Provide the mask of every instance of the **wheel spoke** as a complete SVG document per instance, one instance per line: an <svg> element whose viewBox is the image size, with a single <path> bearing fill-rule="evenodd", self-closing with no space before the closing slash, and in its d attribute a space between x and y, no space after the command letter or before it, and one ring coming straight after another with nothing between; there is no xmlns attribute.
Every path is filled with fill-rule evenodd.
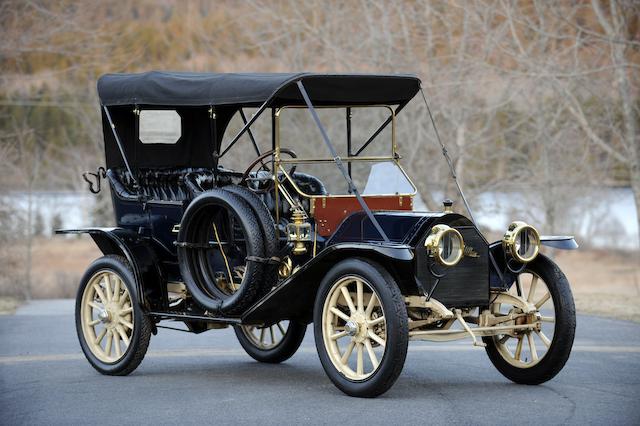
<svg viewBox="0 0 640 426"><path fill-rule="evenodd" d="M92 301L88 303L88 305L95 309L100 310L102 310L103 307Z"/></svg>
<svg viewBox="0 0 640 426"><path fill-rule="evenodd" d="M363 349L363 344L358 342L357 347L357 359L356 372L359 376L364 374Z"/></svg>
<svg viewBox="0 0 640 426"><path fill-rule="evenodd" d="M540 319L542 322L546 322L555 323L555 318L550 316L541 316Z"/></svg>
<svg viewBox="0 0 640 426"><path fill-rule="evenodd" d="M123 319L120 319L120 323L126 327L132 330L133 330L133 325L129 322Z"/></svg>
<svg viewBox="0 0 640 426"><path fill-rule="evenodd" d="M357 308L358 312L364 312L365 308L364 307L363 283L361 280L357 280L356 282L357 292Z"/></svg>
<svg viewBox="0 0 640 426"><path fill-rule="evenodd" d="M341 358L341 363L343 364L347 364L347 362L352 353L355 346L355 341L351 341L343 354Z"/></svg>
<svg viewBox="0 0 640 426"><path fill-rule="evenodd" d="M105 296L101 288L98 284L94 283L93 286L94 290L98 296L98 297L100 300L100 302L104 304L105 303L108 301Z"/></svg>
<svg viewBox="0 0 640 426"><path fill-rule="evenodd" d="M113 339L116 355L119 359L122 355L122 351L121 351L119 335L118 333L112 333Z"/></svg>
<svg viewBox="0 0 640 426"><path fill-rule="evenodd" d="M120 311L120 315L123 316L128 314L132 312L133 308L130 306L121 310Z"/></svg>
<svg viewBox="0 0 640 426"><path fill-rule="evenodd" d="M340 338L348 335L348 332L346 331L343 331L336 333L330 336L330 337L332 340L336 340Z"/></svg>
<svg viewBox="0 0 640 426"><path fill-rule="evenodd" d="M522 350L523 344L523 336L519 336L518 338L518 342L516 348L515 355L514 353L514 358L519 361L521 357Z"/></svg>
<svg viewBox="0 0 640 426"><path fill-rule="evenodd" d="M368 337L372 339L380 345L380 346L385 347L386 343L382 338L373 332L374 331L369 330L368 333Z"/></svg>
<svg viewBox="0 0 640 426"><path fill-rule="evenodd" d="M130 301L130 297L128 291L125 291L122 298L120 298L118 303L119 307L123 307L126 302L126 301Z"/></svg>
<svg viewBox="0 0 640 426"><path fill-rule="evenodd" d="M365 318L369 318L377 302L377 296L375 292L372 292L371 297L367 306L365 313Z"/></svg>
<svg viewBox="0 0 640 426"><path fill-rule="evenodd" d="M342 294L345 299L350 311L351 316L352 315L356 313L356 308L353 303L353 301L349 292L346 286L343 286L341 289Z"/></svg>
<svg viewBox="0 0 640 426"><path fill-rule="evenodd" d="M536 275L532 275L532 279L528 295L527 300L530 304L533 300L538 280L538 278Z"/></svg>
<svg viewBox="0 0 640 426"><path fill-rule="evenodd" d="M379 362L373 349L370 339L366 339L365 341L365 345L371 362L374 370L378 368Z"/></svg>
<svg viewBox="0 0 640 426"><path fill-rule="evenodd" d="M130 340L125 331L124 330L121 325L118 325L116 328L117 331L120 336L127 346L130 344Z"/></svg>
<svg viewBox="0 0 640 426"><path fill-rule="evenodd" d="M367 322L369 326L374 326L382 323L385 321L385 317L383 316L382 316Z"/></svg>
<svg viewBox="0 0 640 426"><path fill-rule="evenodd" d="M114 287L112 300L117 303L118 301L119 303L120 293L120 279L116 277L115 278L115 282Z"/></svg>
<svg viewBox="0 0 640 426"><path fill-rule="evenodd" d="M282 326L280 322L278 322L277 325L278 328L282 334L283 338L285 336L286 332Z"/></svg>
<svg viewBox="0 0 640 426"><path fill-rule="evenodd" d="M330 312L339 317L345 321L349 321L349 316L348 316L344 313L335 307L331 307L333 308L330 308Z"/></svg>
<svg viewBox="0 0 640 426"><path fill-rule="evenodd" d="M269 329L270 333L271 343L274 344L276 343L274 332L273 326L270 326Z"/></svg>
<svg viewBox="0 0 640 426"><path fill-rule="evenodd" d="M97 320L93 320L88 323L89 326L92 327L96 325L102 321L99 319L95 319Z"/></svg>
<svg viewBox="0 0 640 426"><path fill-rule="evenodd" d="M535 343L533 337L533 335L529 332L527 335L529 345L532 358L532 361L537 362L539 359L536 349Z"/></svg>
<svg viewBox="0 0 640 426"><path fill-rule="evenodd" d="M107 332L107 328L104 328L95 339L95 344L99 346Z"/></svg>
<svg viewBox="0 0 640 426"><path fill-rule="evenodd" d="M264 340L265 332L265 328L261 328L260 331L260 342L264 347Z"/></svg>
<svg viewBox="0 0 640 426"><path fill-rule="evenodd" d="M108 358L111 354L112 346L113 339L112 341L113 334L111 330L108 330L107 335L107 340L106 342L105 353Z"/></svg>
<svg viewBox="0 0 640 426"><path fill-rule="evenodd" d="M541 331L536 330L536 333L543 342L547 348L550 348L551 344L551 342L545 334Z"/></svg>
<svg viewBox="0 0 640 426"><path fill-rule="evenodd" d="M535 305L537 309L540 309L550 298L551 297L550 292L547 291L547 292Z"/></svg>
<svg viewBox="0 0 640 426"><path fill-rule="evenodd" d="M105 289L105 293L107 300L107 301L111 301L112 297L111 288L111 274L107 273L104 276Z"/></svg>

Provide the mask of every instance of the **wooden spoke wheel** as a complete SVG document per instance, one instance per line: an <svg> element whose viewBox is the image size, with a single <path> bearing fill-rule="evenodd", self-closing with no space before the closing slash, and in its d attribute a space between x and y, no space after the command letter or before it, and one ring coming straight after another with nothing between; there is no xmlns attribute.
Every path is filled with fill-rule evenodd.
<svg viewBox="0 0 640 426"><path fill-rule="evenodd" d="M546 257L539 255L517 278L509 290L510 294L525 298L528 303L534 304L537 309L535 313L524 314L522 309L517 306L495 303L490 306L492 311L496 316L513 314L516 319L503 325L532 325L531 329L517 330L513 332L484 338L490 359L499 371L508 378L518 383L531 384L539 384L552 378L562 369L570 354L575 332L575 308L568 281L558 267Z"/></svg>
<svg viewBox="0 0 640 426"><path fill-rule="evenodd" d="M131 297L121 277L115 272L111 270L100 270L91 277L83 295L81 309L82 329L85 338L92 352L97 358L106 363L116 362L122 358L129 347L134 327L133 310Z"/></svg>
<svg viewBox="0 0 640 426"><path fill-rule="evenodd" d="M334 266L324 278L319 288L314 311L314 322L316 346L323 366L329 377L339 389L352 396L369 397L380 395L390 388L401 372L406 356L408 341L408 320L404 300L393 278L380 266L368 261L357 259L348 259Z"/></svg>
<svg viewBox="0 0 640 426"><path fill-rule="evenodd" d="M510 322L504 325L516 325L531 324L537 327L531 330L495 336L494 340L498 351L505 360L512 365L519 368L529 368L539 363L547 353L553 339L555 322L555 311L550 291L542 278L533 271L525 271L518 276L515 285L508 291L517 296L519 286L520 292L530 303L534 303L539 310L536 315L524 315L519 308L509 305L494 304L491 309L495 315L507 315L513 313L523 315L522 317Z"/></svg>
<svg viewBox="0 0 640 426"><path fill-rule="evenodd" d="M384 354L387 338L387 327L384 311L380 304L378 295L369 283L361 277L349 275L337 281L330 290L324 305L322 315L324 344L328 351L329 357L336 369L347 378L354 380L363 380L371 376L377 369Z"/></svg>
<svg viewBox="0 0 640 426"><path fill-rule="evenodd" d="M244 334L257 348L264 350L272 349L280 344L286 335L289 324L289 322L285 320L269 326L260 327L258 326L243 326L241 327Z"/></svg>
<svg viewBox="0 0 640 426"><path fill-rule="evenodd" d="M237 326L233 328L240 343L248 354L255 359L261 362L270 363L280 363L291 357L297 350L302 342L306 331L306 324L297 321L289 320L284 320L277 323L265 326L249 325Z"/></svg>
<svg viewBox="0 0 640 426"><path fill-rule="evenodd" d="M147 350L151 332L151 325L149 320L139 307L135 294L133 274L126 260L118 256L106 256L97 260L90 266L81 282L76 303L76 325L80 344L87 358L94 367L103 374L122 375L129 374L140 364Z"/></svg>

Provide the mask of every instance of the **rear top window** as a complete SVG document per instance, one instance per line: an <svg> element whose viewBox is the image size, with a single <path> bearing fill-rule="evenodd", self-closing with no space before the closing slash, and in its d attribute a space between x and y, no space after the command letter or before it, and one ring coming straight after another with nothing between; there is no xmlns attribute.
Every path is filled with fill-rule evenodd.
<svg viewBox="0 0 640 426"><path fill-rule="evenodd" d="M175 144L181 138L181 116L174 110L141 110L139 117L139 139L142 144Z"/></svg>

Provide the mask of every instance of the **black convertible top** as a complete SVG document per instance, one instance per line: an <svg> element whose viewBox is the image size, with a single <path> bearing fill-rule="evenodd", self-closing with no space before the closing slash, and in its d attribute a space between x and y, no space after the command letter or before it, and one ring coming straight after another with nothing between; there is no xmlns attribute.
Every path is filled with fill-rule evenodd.
<svg viewBox="0 0 640 426"><path fill-rule="evenodd" d="M268 105L273 107L303 103L300 93L295 83L301 79L314 105L402 104L408 102L419 90L420 80L414 75L332 74L297 73L197 73L152 71L138 74L106 74L99 78L97 86L101 103L106 106L128 105L187 106L223 105L256 106L269 101Z"/></svg>

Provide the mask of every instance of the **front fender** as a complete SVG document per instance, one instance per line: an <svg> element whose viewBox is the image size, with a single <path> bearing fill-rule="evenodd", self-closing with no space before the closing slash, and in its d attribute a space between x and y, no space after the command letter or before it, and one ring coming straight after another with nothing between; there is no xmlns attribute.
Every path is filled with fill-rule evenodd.
<svg viewBox="0 0 640 426"><path fill-rule="evenodd" d="M504 252L501 239L490 244L490 253L491 257L490 262L490 287L494 289L508 290L516 279L516 275L506 268ZM541 244L552 248L566 250L573 250L579 247L573 236L540 236Z"/></svg>
<svg viewBox="0 0 640 426"><path fill-rule="evenodd" d="M56 230L55 234L89 234L104 255L119 255L124 257L133 269L136 282L135 285L138 299L143 309L150 310L162 309L166 308L166 279L159 266L159 262L154 250L132 230L114 227L95 227L91 228L67 229Z"/></svg>

